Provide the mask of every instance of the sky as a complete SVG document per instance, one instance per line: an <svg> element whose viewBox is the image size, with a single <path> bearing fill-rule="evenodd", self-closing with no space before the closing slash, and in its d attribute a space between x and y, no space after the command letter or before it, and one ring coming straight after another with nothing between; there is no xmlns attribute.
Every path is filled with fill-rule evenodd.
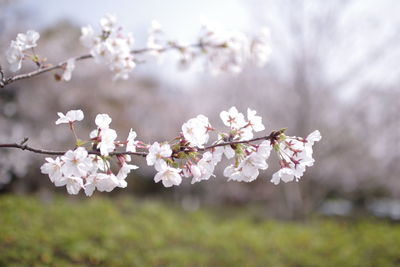
<svg viewBox="0 0 400 267"><path fill-rule="evenodd" d="M229 28L245 28L249 23L249 15L243 1L237 0L223 0L215 1L209 0L195 1L173 0L164 1L156 0L137 1L133 0L98 1L80 0L59 0L55 1L47 0L19 0L18 6L28 10L35 10L38 25L44 26L64 18L74 20L78 25L93 24L97 24L100 17L107 13L111 13L116 15L121 23L134 32L148 26L151 20L156 19L160 22L167 31L173 35L186 36L190 36L193 31L198 29L202 17L207 17L208 19L222 23Z"/></svg>

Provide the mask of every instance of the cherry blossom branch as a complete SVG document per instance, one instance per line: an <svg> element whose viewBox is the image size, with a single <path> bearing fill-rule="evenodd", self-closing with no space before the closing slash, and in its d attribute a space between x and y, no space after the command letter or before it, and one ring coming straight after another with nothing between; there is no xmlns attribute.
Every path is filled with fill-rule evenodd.
<svg viewBox="0 0 400 267"><path fill-rule="evenodd" d="M158 23L153 21L148 33L147 44L145 48L137 49L133 46L135 41L132 33L124 31L122 26L118 24L115 16L108 14L100 19L101 31L96 32L91 25L81 28L81 35L79 39L82 45L89 49L90 53L77 57L73 57L56 64L47 64L45 59L38 56L34 51L41 34L30 29L25 33L19 33L14 41L12 40L9 48L6 52L6 58L9 64L10 71L15 72L21 70L24 59L31 61L39 68L30 72L8 77L6 77L0 68L0 89L18 80L31 78L57 69L63 69L63 75L56 75L57 80L69 81L75 66L75 62L93 58L97 64L105 64L114 75L112 79L127 79L137 64L143 62L134 55L149 53L156 56L171 50L178 50L180 58L178 62L180 67L186 68L201 56L204 60L204 68L214 74L224 72L239 73L242 69L246 62L252 62L261 67L267 62L270 52L269 30L263 28L257 35L250 38L245 34L237 31L228 31L208 23L202 25L197 40L194 44L184 45L174 39L167 38Z"/></svg>
<svg viewBox="0 0 400 267"><path fill-rule="evenodd" d="M3 74L0 83L0 88L3 88L7 85L19 80L35 77L36 76L44 73L63 68L67 63L67 59L55 65L51 65L46 67L41 67L38 69L28 73L17 75L11 77L5 78ZM72 58L76 61L79 61L87 59L92 58L92 56L88 54L87 55L83 55L78 57Z"/></svg>
<svg viewBox="0 0 400 267"><path fill-rule="evenodd" d="M260 132L265 130L261 117L257 115L255 110L247 109L247 118L233 106L227 111L221 111L220 117L225 126L229 127L229 132L218 132L218 138L214 143L207 145L210 136L208 132L215 131L206 116L199 115L183 124L179 136L168 142L155 142L150 145L136 139L137 135L131 128L126 139L117 140L117 132L110 128L111 117L106 114L98 114L95 119L96 129L92 130L89 135L90 139L85 141L79 138L75 132L75 123L84 120L84 113L80 110L70 110L65 114L58 112L59 119L54 124L67 124L74 135L75 147L67 151L54 151L34 148L28 145L28 137L19 143L0 144L0 148L7 148L24 150L39 154L58 156L54 158L47 157L45 162L41 167L41 172L49 175L50 180L57 186L66 186L69 194L78 194L80 190L84 189L86 195L91 196L95 190L109 192L118 187L126 188L127 184L126 179L130 171L139 167L130 163L132 155L145 157L148 166L154 166L157 172L154 178L154 182L161 182L166 187L177 186L181 184L183 177L192 177L191 183L197 183L215 177L214 172L216 166L222 159L224 155L227 160L233 160L232 164L225 168L223 175L228 177L228 181L249 182L254 181L259 174L259 170L264 170L268 168L267 161L272 151L276 152L280 160L281 169L272 176L271 183L278 184L281 180L287 182L300 179L306 168L314 164L312 148L313 144L321 139L320 131L314 131L305 138L285 135L285 128L272 132L268 135L259 137L253 137L253 132ZM112 166L113 161L119 166L118 173L114 174ZM120 150L125 147L125 151Z"/></svg>
<svg viewBox="0 0 400 267"><path fill-rule="evenodd" d="M277 131L272 131L270 135L259 137L248 140L235 141L231 141L219 143L213 145L207 146L203 148L197 148L198 151L205 151L210 150L217 147L226 146L231 145L229 146L240 144L247 144L258 141L268 140L273 141L271 140L275 140L287 129L285 128L284 128Z"/></svg>
<svg viewBox="0 0 400 267"><path fill-rule="evenodd" d="M39 69L26 73L13 76L6 78L0 66L0 88L3 88L8 85L19 80L31 78L40 75L44 73L53 71L57 69L64 69L68 62L71 59L75 62L93 58L92 54L86 54L68 59L60 62L54 65L42 66L39 63ZM169 46L157 49L155 48L144 48L132 50L131 54L135 55L139 54L143 54L151 52L163 53L168 51L175 50L181 51L190 48L197 48L204 49L207 47L218 48L222 48L226 46L225 44L215 45L208 44L200 42L200 43L188 45L189 46L182 46L172 43L169 44Z"/></svg>
<svg viewBox="0 0 400 267"><path fill-rule="evenodd" d="M67 152L65 151L54 151L50 150L38 149L32 147L26 144L10 143L8 144L0 144L0 148L14 148L28 151L39 154L52 155L63 155ZM145 157L148 154L145 152L114 152L109 154L110 156L127 155L134 155L141 156ZM99 155L101 155L99 151L88 151L88 154Z"/></svg>
<svg viewBox="0 0 400 267"><path fill-rule="evenodd" d="M273 140L283 133L285 129L282 129L278 131L272 131L270 135L254 138L249 140L237 141L231 141L214 144L203 148L194 148L198 151L205 151L213 149L217 147L226 146L230 146L240 144L246 144L258 141L265 140ZM14 148L28 151L39 154L52 155L63 155L68 151L56 151L40 149L34 148L26 144L29 138L25 138L21 143L16 143L0 144L0 148ZM110 156L129 155L133 155L145 157L149 154L146 152L113 152L109 153ZM90 154L97 155L101 155L100 151L92 150L90 151L86 151Z"/></svg>

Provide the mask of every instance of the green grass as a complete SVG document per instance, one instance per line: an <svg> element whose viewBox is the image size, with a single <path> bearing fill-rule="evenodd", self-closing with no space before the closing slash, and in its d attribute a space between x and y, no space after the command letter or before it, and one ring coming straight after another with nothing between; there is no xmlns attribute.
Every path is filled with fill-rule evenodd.
<svg viewBox="0 0 400 267"><path fill-rule="evenodd" d="M195 212L185 212L169 204L147 201L140 201L129 198L108 199L94 198L82 201L68 201L58 198L50 203L43 203L32 197L0 196L0 266L86 266L90 265L109 266L400 266L400 225L392 224L382 221L342 221L315 219L307 222L295 223L256 220L250 216L234 212L224 213L208 210L202 210Z"/></svg>

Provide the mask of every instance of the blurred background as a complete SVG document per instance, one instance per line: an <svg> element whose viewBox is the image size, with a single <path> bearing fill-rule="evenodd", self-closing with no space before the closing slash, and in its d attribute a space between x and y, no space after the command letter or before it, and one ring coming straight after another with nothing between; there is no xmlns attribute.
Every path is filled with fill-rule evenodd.
<svg viewBox="0 0 400 267"><path fill-rule="evenodd" d="M148 28L152 19L158 19L168 37L190 42L197 36L202 16L218 22L227 28L253 33L265 25L271 30L272 58L264 68L246 66L242 73L215 76L190 70L179 71L174 60L166 60L160 64L150 61L137 67L128 80L114 82L107 68L89 61L79 62L69 83L56 82L52 73L14 83L0 91L0 143L17 142L28 136L31 146L59 150L70 148L73 142L67 129L55 126L56 112L82 108L86 119L77 132L85 138L94 127L94 116L99 113L108 113L113 119L112 126L119 134L128 132L131 127L138 133L138 139L146 142L168 140L174 137L184 122L198 114L207 115L213 125L222 126L217 115L233 105L244 112L250 106L262 116L268 132L288 126L288 135L304 136L318 128L324 138L314 148L316 162L305 174L300 183L273 185L268 181L279 165L271 166L253 183L228 183L219 170L215 179L193 185L186 179L180 187L168 189L153 182L154 169L146 167L143 159L134 158L134 163L142 167L128 177L128 188L102 194L98 192L91 198L68 196L64 188L55 188L39 169L44 160L43 156L15 150L0 150L0 222L15 225L8 230L0 231L0 253L12 259L5 247L17 241L10 235L31 209L42 215L51 214L55 222L64 219L56 214L56 206L62 206L69 212L81 208L76 217L86 221L84 214L96 215L95 211L121 215L119 234L130 227L124 216L137 223L135 213L141 214L142 223L156 219L163 222L163 226L152 221L154 227L171 227L164 233L153 233L166 243L151 240L143 249L163 249L171 245L197 244L200 254L181 252L188 257L178 262L185 266L232 264L262 266L267 263L277 266L325 266L324 255L333 256L329 264L352 266L396 266L400 261L400 229L396 223L400 218L400 66L400 2L395 0L359 0L309 1L293 0L155 1L98 1L0 0L0 64L6 67L5 51L17 33L32 29L41 33L36 52L53 63L88 52L79 43L80 27L89 24L96 25L104 13L115 13L128 31L133 31L137 48L145 47ZM54 257L62 257L67 264L108 264L108 258L86 243L90 257L76 247L88 233L81 228L75 239L69 241L71 248L61 256L52 250L35 253L32 259L50 265ZM126 261L135 264L166 265L177 262L161 253L159 261ZM288 246L304 246L315 259L283 251ZM212 237L231 238L232 248L202 240L202 236L207 240ZM182 241L172 226L173 222L195 235ZM193 262L209 246L220 252L209 259ZM94 240L119 240L114 231ZM268 249L279 252L274 257L263 260ZM261 237L272 240L269 247L256 238ZM46 226L45 218L37 218L39 225ZM245 248L245 255L239 243L253 245ZM26 63L23 72L35 69ZM284 220L299 223L282 226ZM298 240L286 239L286 231ZM180 255L179 249L165 255ZM248 256L261 261L246 262ZM125 236L127 244L133 240ZM209 227L203 229L199 222ZM220 224L228 224L227 229Z"/></svg>

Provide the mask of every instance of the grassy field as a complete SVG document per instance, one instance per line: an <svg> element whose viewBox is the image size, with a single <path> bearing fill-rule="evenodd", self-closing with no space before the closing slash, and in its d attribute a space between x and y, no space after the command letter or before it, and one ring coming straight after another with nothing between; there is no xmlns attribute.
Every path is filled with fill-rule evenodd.
<svg viewBox="0 0 400 267"><path fill-rule="evenodd" d="M222 213L214 210L201 210L194 212L185 212L169 204L147 201L140 201L129 198L108 199L100 198L77 201L57 199L48 204L42 203L33 197L0 196L0 266L137 266L400 266L400 226L382 221L351 221L319 219L294 223L274 221L260 221L239 212Z"/></svg>

